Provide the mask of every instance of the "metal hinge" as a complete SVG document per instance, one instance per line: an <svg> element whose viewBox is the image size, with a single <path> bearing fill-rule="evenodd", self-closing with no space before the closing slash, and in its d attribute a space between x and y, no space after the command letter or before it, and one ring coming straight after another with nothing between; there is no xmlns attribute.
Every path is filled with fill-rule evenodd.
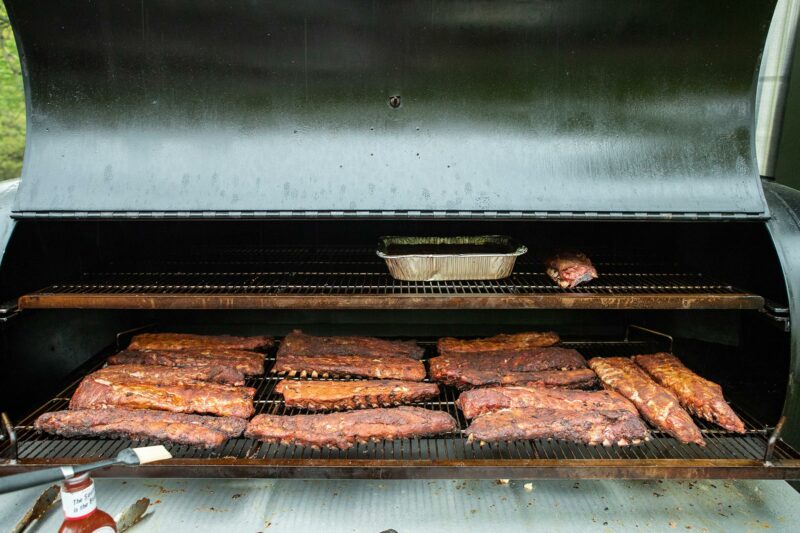
<svg viewBox="0 0 800 533"><path fill-rule="evenodd" d="M764 306L760 311L760 315L768 320L776 327L784 332L791 332L790 309L771 300L765 300Z"/></svg>
<svg viewBox="0 0 800 533"><path fill-rule="evenodd" d="M9 444L8 448L9 452L9 456L8 458L9 464L16 464L18 460L18 439L14 428L8 416L4 411L0 415L0 424L2 427L2 431L0 431L0 442L8 440Z"/></svg>
<svg viewBox="0 0 800 533"><path fill-rule="evenodd" d="M11 214L12 218L19 219L35 218L40 219L50 218L91 220L114 219L274 219L299 218L403 218L460 219L474 218L515 220L519 219L606 220L765 220L769 217L764 213L723 213L659 212L581 211L530 211L510 210L506 211L490 210L359 210L275 210L271 211L251 210L205 210L189 211L185 210L163 211L16 211Z"/></svg>

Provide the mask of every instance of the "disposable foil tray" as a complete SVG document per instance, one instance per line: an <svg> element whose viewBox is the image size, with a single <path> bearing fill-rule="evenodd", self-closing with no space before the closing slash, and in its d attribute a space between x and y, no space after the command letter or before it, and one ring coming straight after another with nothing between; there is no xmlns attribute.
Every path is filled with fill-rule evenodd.
<svg viewBox="0 0 800 533"><path fill-rule="evenodd" d="M517 257L527 252L527 247L506 236L491 235L487 236L423 237L388 236L380 238L377 255L385 260L391 276L398 280L409 281L484 280L502 279L511 275Z"/></svg>

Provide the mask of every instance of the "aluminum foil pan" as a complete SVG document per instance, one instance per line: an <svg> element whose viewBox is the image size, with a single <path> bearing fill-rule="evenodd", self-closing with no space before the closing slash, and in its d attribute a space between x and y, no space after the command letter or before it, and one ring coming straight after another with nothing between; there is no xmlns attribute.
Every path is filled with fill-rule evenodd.
<svg viewBox="0 0 800 533"><path fill-rule="evenodd" d="M396 279L406 281L484 280L502 279L511 275L517 257L527 252L527 248L510 237L495 236L418 237L388 236L380 238L377 255L385 260L391 276Z"/></svg>

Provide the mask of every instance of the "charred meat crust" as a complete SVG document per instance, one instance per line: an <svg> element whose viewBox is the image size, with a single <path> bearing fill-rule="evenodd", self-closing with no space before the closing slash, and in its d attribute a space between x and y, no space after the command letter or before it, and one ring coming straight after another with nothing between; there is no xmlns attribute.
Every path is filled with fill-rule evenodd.
<svg viewBox="0 0 800 533"><path fill-rule="evenodd" d="M255 351L264 351L275 343L272 338L264 336L241 337L225 335L216 336L174 333L143 333L133 337L128 347L129 350L156 350L221 349Z"/></svg>
<svg viewBox="0 0 800 533"><path fill-rule="evenodd" d="M283 380L276 386L275 391L283 395L286 406L314 410L345 410L374 407L386 407L425 400L439 396L438 384L393 380L371 380L348 382Z"/></svg>
<svg viewBox="0 0 800 533"><path fill-rule="evenodd" d="M229 438L235 438L242 434L247 424L246 420L240 418L193 415L149 410L111 409L87 409L51 412L40 415L33 426L38 430L67 437L84 436L95 436L137 439L147 438L161 441L209 448L220 446Z"/></svg>
<svg viewBox="0 0 800 533"><path fill-rule="evenodd" d="M722 388L717 384L701 377L690 370L674 355L666 353L633 356L633 361L657 382L675 394L683 407L688 411L696 416L716 424L727 430L739 433L745 433L745 425L724 399Z"/></svg>
<svg viewBox="0 0 800 533"><path fill-rule="evenodd" d="M95 372L93 376L122 380L129 378L163 385L202 381L221 384L243 386L245 381L244 375L235 369L227 366L211 365L196 367L173 368L167 367L132 364L121 364L106 367Z"/></svg>
<svg viewBox="0 0 800 533"><path fill-rule="evenodd" d="M426 376L425 365L420 361L405 357L384 357L353 355L341 355L329 356L325 355L305 356L288 355L279 353L271 371L280 375L322 377L361 377L381 379L394 379L410 381L422 381Z"/></svg>
<svg viewBox="0 0 800 533"><path fill-rule="evenodd" d="M197 381L172 384L155 383L150 380L127 377L106 376L90 374L82 380L70 402L70 409L99 409L112 408L149 409L182 413L197 413L244 418L248 418L254 414L253 400L256 390L249 387L236 387Z"/></svg>
<svg viewBox="0 0 800 533"><path fill-rule="evenodd" d="M431 363L436 362L438 366L445 366L451 368L469 368L479 370L492 370L496 369L511 372L532 372L548 370L570 370L588 367L586 361L577 350L559 347L542 347L508 355L496 353L480 353L441 355L431 359Z"/></svg>
<svg viewBox="0 0 800 533"><path fill-rule="evenodd" d="M596 374L590 369L564 370L554 370L535 372L509 372L501 370L479 370L467 369L452 371L434 371L434 364L431 363L431 374L434 379L448 385L454 386L460 390L465 390L478 387L502 385L523 385L575 389L588 389L594 387L598 382Z"/></svg>
<svg viewBox="0 0 800 533"><path fill-rule="evenodd" d="M461 393L456 403L467 419L475 418L489 412L513 408L550 409L568 410L577 412L600 411L627 411L638 417L638 411L632 403L614 391L586 391L546 388L539 386L508 386L506 387L490 387L470 390Z"/></svg>
<svg viewBox="0 0 800 533"><path fill-rule="evenodd" d="M699 429L694 423L690 416L680 405L675 395L654 381L627 357L614 357L590 359L589 365L598 375L605 387L616 391L634 403L643 417L656 427L666 432L683 443L695 443L704 447L705 442Z"/></svg>
<svg viewBox="0 0 800 533"><path fill-rule="evenodd" d="M314 355L333 356L346 355L407 357L418 360L422 358L424 351L415 341L404 341L388 340L371 337L351 336L316 336L305 334L299 330L295 330L284 338L277 355L316 356Z"/></svg>
<svg viewBox="0 0 800 533"><path fill-rule="evenodd" d="M239 350L217 349L186 349L177 351L161 350L137 351L125 350L109 357L108 363L112 365L119 364L138 364L156 366L184 368L212 366L225 366L230 367L246 375L262 375L264 371L264 357L261 353Z"/></svg>
<svg viewBox="0 0 800 533"><path fill-rule="evenodd" d="M501 334L493 337L467 340L447 337L439 339L437 346L438 354L443 355L468 354L483 354L490 353L508 355L514 355L527 350L551 346L560 342L559 336L554 332L527 332L515 334Z"/></svg>
<svg viewBox="0 0 800 533"><path fill-rule="evenodd" d="M586 382L594 381L594 375L591 371L574 375L540 374L547 371L586 370L586 362L580 353L573 349L557 347L544 347L527 350L521 353L508 355L497 353L467 353L438 356L429 361L431 378L437 381L462 388L494 384L512 384L550 380L554 386L570 386L569 383L579 378L578 386L585 386Z"/></svg>
<svg viewBox="0 0 800 533"><path fill-rule="evenodd" d="M446 412L429 410L417 407L404 406L393 408L368 409L336 413L292 416L258 415L251 420L245 432L246 437L268 442L289 445L299 445L314 448L332 448L347 449L357 444L372 441L389 440L427 436L455 431L457 427L456 420Z"/></svg>
<svg viewBox="0 0 800 533"><path fill-rule="evenodd" d="M571 409L543 409L513 408L492 412L475 418L466 430L468 442L476 440L483 442L511 441L521 439L559 439L584 444L610 446L615 444L621 446L636 444L649 439L649 432L643 421L636 415L627 410L575 411Z"/></svg>

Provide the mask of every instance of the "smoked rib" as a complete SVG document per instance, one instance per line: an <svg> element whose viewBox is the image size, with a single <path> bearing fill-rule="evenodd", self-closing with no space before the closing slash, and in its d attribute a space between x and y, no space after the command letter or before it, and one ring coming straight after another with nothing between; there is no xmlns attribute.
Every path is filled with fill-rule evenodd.
<svg viewBox="0 0 800 533"><path fill-rule="evenodd" d="M490 412L513 408L553 409L578 412L599 411L627 411L636 416L638 412L635 406L621 395L613 391L587 391L545 388L538 386L508 386L506 387L489 387L470 390L461 393L456 403L468 420Z"/></svg>
<svg viewBox="0 0 800 533"><path fill-rule="evenodd" d="M441 355L430 360L452 368L468 368L484 370L495 369L500 369L510 372L531 372L549 370L568 370L582 368L586 368L586 361L577 350L559 347L542 347L524 351L519 353L465 353Z"/></svg>
<svg viewBox="0 0 800 533"><path fill-rule="evenodd" d="M252 416L254 412L253 401L255 389L248 387L237 387L197 381L189 381L171 384L165 384L146 379L138 379L134 377L118 377L94 373L87 376L82 380L70 402L70 409L99 409L112 408L149 409L183 413L196 413L245 418Z"/></svg>
<svg viewBox="0 0 800 533"><path fill-rule="evenodd" d="M426 376L425 366L422 362L408 357L386 357L355 355L288 355L279 353L272 369L273 373L314 377L362 377L380 379L394 379L410 381L422 381Z"/></svg>
<svg viewBox="0 0 800 533"><path fill-rule="evenodd" d="M371 337L355 336L315 336L306 334L299 330L294 330L284 338L278 351L278 355L312 356L319 355L326 356L353 355L383 357L387 356L400 357L408 357L419 360L424 355L424 350L413 341L404 341L388 340Z"/></svg>
<svg viewBox="0 0 800 533"><path fill-rule="evenodd" d="M438 384L393 380L325 381L283 380L275 386L275 391L282 395L286 406L314 410L339 410L398 405L430 399L439 395Z"/></svg>
<svg viewBox="0 0 800 533"><path fill-rule="evenodd" d="M206 349L241 350L250 351L267 349L273 345L273 339L265 336L259 336L241 337L225 335L216 336L175 333L143 333L133 337L128 347L129 350L201 350Z"/></svg>
<svg viewBox="0 0 800 533"><path fill-rule="evenodd" d="M34 425L37 430L66 437L85 436L98 436L116 438L142 439L146 438L207 448L220 446L229 438L237 437L242 434L247 424L246 420L240 418L193 415L150 410L112 409L88 409L59 411L45 413L38 417Z"/></svg>
<svg viewBox="0 0 800 533"><path fill-rule="evenodd" d="M138 351L125 350L109 357L108 363L112 365L119 364L135 364L170 367L189 368L193 367L198 368L210 366L225 366L230 367L246 375L262 375L264 371L264 356L259 353L241 350L221 349L187 349L181 350L160 350Z"/></svg>
<svg viewBox="0 0 800 533"><path fill-rule="evenodd" d="M593 387L597 384L597 375L590 369L562 370L553 370L534 372L509 372L502 370L487 370L459 369L452 372L446 369L439 369L431 359L431 375L435 380L462 390L478 387L500 385L522 385L576 389L587 389Z"/></svg>
<svg viewBox="0 0 800 533"><path fill-rule="evenodd" d="M502 334L487 338L473 339L459 339L447 337L439 339L437 346L438 354L443 355L468 354L484 354L491 353L499 355L514 355L527 350L551 346L560 342L559 336L554 332L529 332L513 334Z"/></svg>
<svg viewBox="0 0 800 533"><path fill-rule="evenodd" d="M479 416L472 421L466 431L468 441L492 442L542 438L547 439L559 439L591 445L600 444L604 446L637 444L649 438L649 432L641 419L627 410L575 411L571 409L546 409L512 408L492 412Z"/></svg>
<svg viewBox="0 0 800 533"><path fill-rule="evenodd" d="M597 374L605 387L616 391L634 403L643 417L653 425L671 435L683 443L694 443L704 446L705 442L699 429L692 420L690 415L681 407L677 398L669 391L654 381L627 357L615 357L601 358L590 359L589 365Z"/></svg>
<svg viewBox="0 0 800 533"><path fill-rule="evenodd" d="M133 364L122 364L108 366L97 371L93 375L97 378L104 378L121 380L132 378L138 381L146 381L150 383L166 385L200 381L229 385L244 385L245 379L242 373L230 367L214 365L210 365L202 367L174 368Z"/></svg>
<svg viewBox="0 0 800 533"><path fill-rule="evenodd" d="M461 353L437 356L429 361L430 373L432 379L461 389L492 384L516 384L539 381L552 381L551 385L556 386L589 386L595 382L594 373L586 368L586 362L579 352L573 349L557 347L541 347L514 354L496 353ZM559 375L550 371L576 371L579 370L588 371Z"/></svg>
<svg viewBox="0 0 800 533"><path fill-rule="evenodd" d="M272 443L307 446L314 448L324 447L346 449L358 444L370 441L389 440L427 436L455 431L457 427L456 420L446 412L429 410L417 407L403 406L404 407L369 409L326 414L283 416L262 414L255 417L249 423L245 433L246 437Z"/></svg>
<svg viewBox="0 0 800 533"><path fill-rule="evenodd" d="M699 376L686 367L678 358L671 354L665 353L657 353L648 355L638 355L633 357L634 362L639 366L657 382L675 394L683 407L691 413L699 417L716 424L727 430L741 433L745 433L745 425L723 398L722 388L717 384Z"/></svg>

